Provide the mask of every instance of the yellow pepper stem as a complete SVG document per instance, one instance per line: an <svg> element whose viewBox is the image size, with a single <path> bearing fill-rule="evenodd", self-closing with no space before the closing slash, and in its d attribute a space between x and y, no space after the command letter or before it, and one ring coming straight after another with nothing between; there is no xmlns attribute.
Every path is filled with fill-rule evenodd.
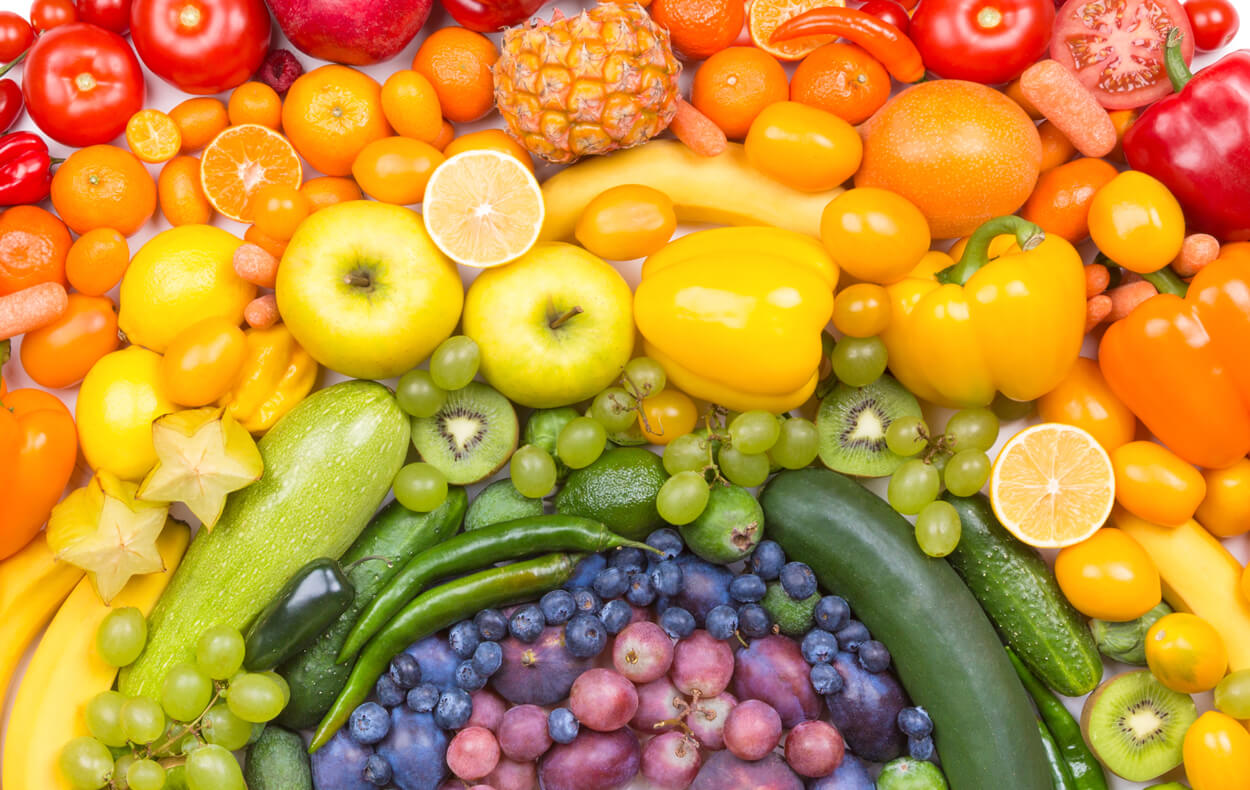
<svg viewBox="0 0 1250 790"><path fill-rule="evenodd" d="M1035 248L1045 240L1045 234L1039 226L1018 216L1008 215L991 219L982 224L971 236L959 261L935 275L941 283L964 285L975 272L988 263L988 252L991 241L996 237L1002 235L1014 235L1021 251L1026 252Z"/></svg>

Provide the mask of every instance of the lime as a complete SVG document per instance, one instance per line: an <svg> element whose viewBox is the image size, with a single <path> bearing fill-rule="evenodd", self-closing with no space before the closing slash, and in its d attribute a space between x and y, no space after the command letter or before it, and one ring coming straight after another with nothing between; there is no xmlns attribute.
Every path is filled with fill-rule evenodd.
<svg viewBox="0 0 1250 790"><path fill-rule="evenodd" d="M948 784L940 769L932 763L903 757L887 763L877 781L877 790L947 790Z"/></svg>
<svg viewBox="0 0 1250 790"><path fill-rule="evenodd" d="M657 511L655 501L660 488L668 477L659 456L644 448L629 447L610 450L589 466L573 472L556 498L556 510L560 513L599 520L619 534L632 539L643 540L651 531L665 525Z"/></svg>

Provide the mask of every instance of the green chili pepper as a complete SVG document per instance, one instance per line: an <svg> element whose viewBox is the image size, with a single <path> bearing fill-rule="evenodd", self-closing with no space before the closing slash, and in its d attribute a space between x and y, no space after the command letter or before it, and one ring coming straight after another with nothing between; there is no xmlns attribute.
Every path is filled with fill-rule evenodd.
<svg viewBox="0 0 1250 790"><path fill-rule="evenodd" d="M245 667L250 671L263 671L271 669L293 656L314 640L350 606L355 597L355 589L337 561L327 558L319 558L310 562L297 571L254 621L246 635Z"/></svg>
<svg viewBox="0 0 1250 790"><path fill-rule="evenodd" d="M1076 790L1076 786L1070 769L1063 757L1056 742L1044 723L1039 720L1037 723L1043 747L1051 773L1054 790Z"/></svg>
<svg viewBox="0 0 1250 790"><path fill-rule="evenodd" d="M1033 699L1041 717L1054 739L1074 781L1073 787L1079 790L1107 790L1106 779L1101 765L1086 745L1077 722L1061 701L1030 672L1011 649L1007 648L1007 652L1023 684Z"/></svg>

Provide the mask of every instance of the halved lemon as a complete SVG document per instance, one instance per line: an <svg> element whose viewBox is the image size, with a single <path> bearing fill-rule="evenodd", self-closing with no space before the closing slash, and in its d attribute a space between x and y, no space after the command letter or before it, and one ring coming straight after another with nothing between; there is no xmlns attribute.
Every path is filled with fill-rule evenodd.
<svg viewBox="0 0 1250 790"><path fill-rule="evenodd" d="M990 483L990 497L994 512L1005 527L1023 542L1038 548L1058 548L1078 543L1088 538L1106 522L1114 504L1114 473L1108 453L1089 433L1077 427L1055 423L1042 423L1019 432L1005 444L993 466Z"/></svg>
<svg viewBox="0 0 1250 790"><path fill-rule="evenodd" d="M529 250L537 241L543 222L545 211L541 190L533 174L517 158L492 150L468 150L450 157L433 172L427 185L422 209L427 230L435 243L447 256L458 263L477 268L489 268L513 261Z"/></svg>
<svg viewBox="0 0 1250 790"><path fill-rule="evenodd" d="M253 198L262 187L273 184L287 185L298 189L302 182L302 165L291 143L281 134L259 124L243 124L226 128L215 137L202 152L200 166L202 188L210 204L227 218L242 222L251 222Z"/></svg>

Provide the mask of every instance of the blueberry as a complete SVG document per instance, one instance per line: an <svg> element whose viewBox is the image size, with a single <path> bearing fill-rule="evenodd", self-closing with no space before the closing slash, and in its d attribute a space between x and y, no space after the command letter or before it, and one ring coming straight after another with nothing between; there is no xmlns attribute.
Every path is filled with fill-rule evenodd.
<svg viewBox="0 0 1250 790"><path fill-rule="evenodd" d="M834 635L824 630L813 629L804 636L801 645L801 651L804 658L809 664L831 663L839 650L838 641Z"/></svg>
<svg viewBox="0 0 1250 790"><path fill-rule="evenodd" d="M390 784L393 772L390 763L380 755L374 754L369 756L364 769L363 775L366 782L378 787L384 787Z"/></svg>
<svg viewBox="0 0 1250 790"><path fill-rule="evenodd" d="M909 739L908 749L910 757L916 760L929 761L933 759L935 752L935 747L933 739L930 735L919 738L915 738Z"/></svg>
<svg viewBox="0 0 1250 790"><path fill-rule="evenodd" d="M370 745L377 743L386 737L390 729L390 716L388 712L382 705L372 702L365 702L356 708L352 713L349 719L349 736L359 744Z"/></svg>
<svg viewBox="0 0 1250 790"><path fill-rule="evenodd" d="M928 713L922 707L908 707L901 709L897 717L898 728L911 739L922 738L933 733L933 723Z"/></svg>
<svg viewBox="0 0 1250 790"><path fill-rule="evenodd" d="M625 600L617 599L607 602L598 614L608 634L615 635L625 628L632 618L633 612L629 604Z"/></svg>
<svg viewBox="0 0 1250 790"><path fill-rule="evenodd" d="M608 600L623 596L628 586L628 580L625 571L619 568L608 566L596 576L592 586L593 590L601 599Z"/></svg>
<svg viewBox="0 0 1250 790"><path fill-rule="evenodd" d="M564 584L564 588L571 591L584 587L589 587L593 581L594 577L607 565L607 559L601 554L595 553L586 556L578 562L569 578Z"/></svg>
<svg viewBox="0 0 1250 790"><path fill-rule="evenodd" d="M601 604L599 597L589 588L582 588L574 590L572 594L574 598L576 613L594 614L599 611Z"/></svg>
<svg viewBox="0 0 1250 790"><path fill-rule="evenodd" d="M835 694L842 690L844 683L842 676L830 663L817 663L812 666L809 675L814 690L821 695Z"/></svg>
<svg viewBox="0 0 1250 790"><path fill-rule="evenodd" d="M729 587L730 598L739 603L755 603L761 601L766 592L766 584L760 576L752 573L746 573L734 578Z"/></svg>
<svg viewBox="0 0 1250 790"><path fill-rule="evenodd" d="M483 677L493 676L501 667L503 655L502 647L496 642L481 642L471 659L474 670Z"/></svg>
<svg viewBox="0 0 1250 790"><path fill-rule="evenodd" d="M640 607L647 607L654 602L656 595L655 589L648 574L641 571L629 573L628 580L628 588L625 594L625 598L630 604Z"/></svg>
<svg viewBox="0 0 1250 790"><path fill-rule="evenodd" d="M817 603L813 613L814 621L818 627L830 632L835 632L847 623L850 617L850 606L841 596L829 595L821 598Z"/></svg>
<svg viewBox="0 0 1250 790"><path fill-rule="evenodd" d="M477 672L473 664L472 660L467 660L460 663L456 669L455 678L458 687L467 691L474 691L482 688L486 685L487 678Z"/></svg>
<svg viewBox="0 0 1250 790"><path fill-rule="evenodd" d="M786 560L784 552L777 542L769 540L764 540L759 543L747 564L748 569L767 581L777 578Z"/></svg>
<svg viewBox="0 0 1250 790"><path fill-rule="evenodd" d="M399 686L387 673L379 679L375 687L375 691L379 703L387 708L394 707L403 703L406 696L406 691Z"/></svg>
<svg viewBox="0 0 1250 790"><path fill-rule="evenodd" d="M411 689L421 682L421 671L419 661L413 656L405 652L399 654L392 660L389 671L390 678L402 689Z"/></svg>
<svg viewBox="0 0 1250 790"><path fill-rule="evenodd" d="M722 640L731 638L738 629L738 613L734 608L728 605L718 605L711 610L705 619L706 630L713 638Z"/></svg>
<svg viewBox="0 0 1250 790"><path fill-rule="evenodd" d="M434 710L434 723L443 730L452 730L461 728L467 723L472 714L473 705L470 693L456 687L442 693Z"/></svg>
<svg viewBox="0 0 1250 790"><path fill-rule="evenodd" d="M539 604L547 624L552 625L563 625L571 618L576 608L572 594L565 590L553 590L543 596Z"/></svg>
<svg viewBox="0 0 1250 790"><path fill-rule="evenodd" d="M609 565L620 569L628 574L632 572L644 570L646 563L646 559L642 550L631 546L618 548L609 558Z"/></svg>
<svg viewBox="0 0 1250 790"><path fill-rule="evenodd" d="M871 673L883 672L889 667L891 659L890 653L884 644L876 640L867 640L860 644L858 650L858 660L863 669Z"/></svg>
<svg viewBox="0 0 1250 790"><path fill-rule="evenodd" d="M557 743L566 744L571 743L576 737L580 728L578 720L568 708L560 707L552 710L548 717L548 733L552 740Z"/></svg>
<svg viewBox="0 0 1250 790"><path fill-rule="evenodd" d="M851 619L835 633L841 650L852 652L857 651L862 643L870 640L871 636L867 628L861 621Z"/></svg>
<svg viewBox="0 0 1250 790"><path fill-rule="evenodd" d="M676 596L680 591L683 579L683 573L681 567L675 561L666 560L658 563L650 574L653 587L659 594L666 596Z"/></svg>
<svg viewBox="0 0 1250 790"><path fill-rule="evenodd" d="M538 605L530 604L521 607L514 612L509 620L509 631L518 641L528 644L532 643L538 639L546 625L545 617Z"/></svg>
<svg viewBox="0 0 1250 790"><path fill-rule="evenodd" d="M579 613L573 617L565 627L565 640L568 651L577 658L590 658L596 656L604 649L607 639L607 630L601 619L597 616L589 614Z"/></svg>
<svg viewBox="0 0 1250 790"><path fill-rule="evenodd" d="M659 624L670 637L677 639L682 639L690 635L696 629L696 623L693 615L683 607L673 605L667 608L659 618Z"/></svg>
<svg viewBox="0 0 1250 790"><path fill-rule="evenodd" d="M653 531L646 539L646 544L658 550L663 559L672 559L679 555L684 549L684 541L676 530L667 527Z"/></svg>
<svg viewBox="0 0 1250 790"><path fill-rule="evenodd" d="M406 700L407 707L414 712L421 713L427 713L433 710L437 704L440 696L440 691L436 686L430 683L424 683L415 687L408 692Z"/></svg>
<svg viewBox="0 0 1250 790"><path fill-rule="evenodd" d="M482 638L478 627L474 621L466 620L458 623L451 627L448 634L448 643L450 648L459 658L464 659L470 658Z"/></svg>
<svg viewBox="0 0 1250 790"><path fill-rule="evenodd" d="M741 606L738 610L739 630L746 636L752 638L762 638L769 634L772 624L770 616L764 608L758 604L749 603Z"/></svg>
<svg viewBox="0 0 1250 790"><path fill-rule="evenodd" d="M508 622L503 613L495 609L486 609L479 612L475 617L473 622L476 626L482 640L498 641L506 637L508 633ZM472 657L472 649L467 656L461 655L462 658Z"/></svg>
<svg viewBox="0 0 1250 790"><path fill-rule="evenodd" d="M791 562L782 567L780 574L780 581L785 592L794 600L804 600L817 592L817 581L814 573L807 564L800 562Z"/></svg>

